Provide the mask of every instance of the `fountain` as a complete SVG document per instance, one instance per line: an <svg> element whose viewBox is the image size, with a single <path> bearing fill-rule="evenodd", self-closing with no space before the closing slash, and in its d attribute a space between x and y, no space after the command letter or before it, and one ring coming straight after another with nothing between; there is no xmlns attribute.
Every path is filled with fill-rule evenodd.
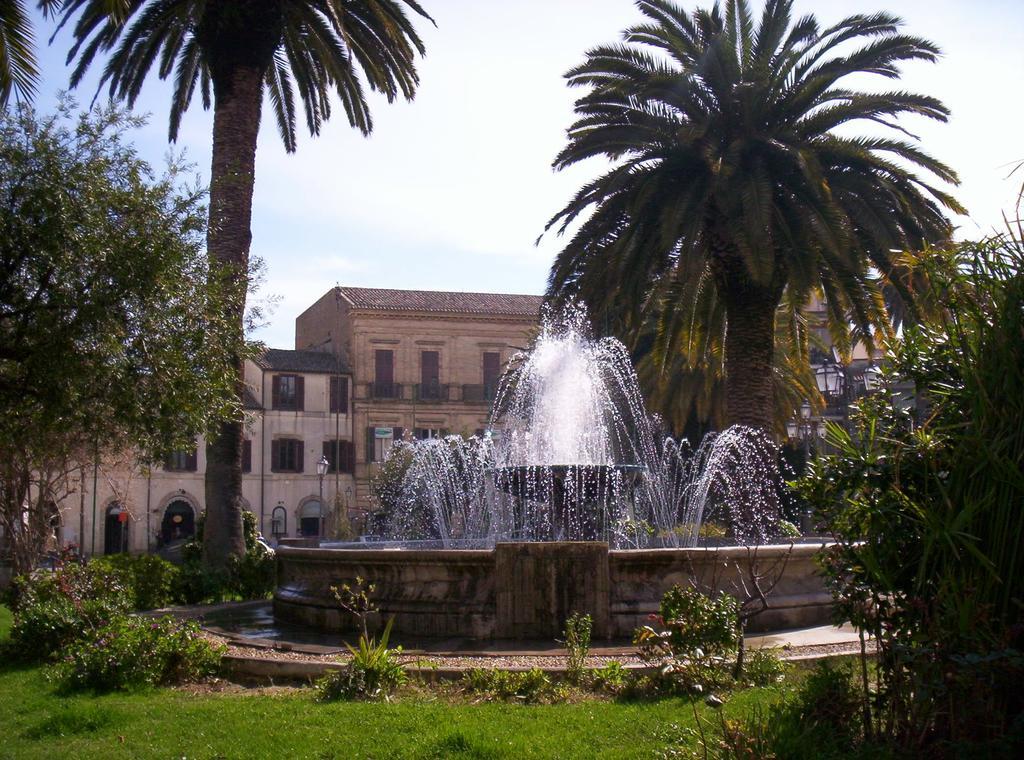
<svg viewBox="0 0 1024 760"><path fill-rule="evenodd" d="M780 526L778 452L774 442L755 429L736 427L706 437L696 449L659 434L660 423L647 413L626 348L613 338L592 339L582 309L572 308L558 315L545 314L534 348L513 357L502 380L485 436L397 442L390 456L406 467L401 483L387 503L383 533L375 543L324 543L318 549L290 547L280 549L275 615L330 629L346 626L328 588L359 576L375 582L383 615L395 615L395 631L425 636L526 637L555 635L572 610L591 613L597 636L626 636L656 608L662 592L675 583L694 582L721 589L757 564L785 559L787 579L774 593L772 608L757 621L764 628L819 622L828 616L828 595L813 572L812 557L818 546L770 546ZM716 524L731 546L699 545L704 524Z"/></svg>

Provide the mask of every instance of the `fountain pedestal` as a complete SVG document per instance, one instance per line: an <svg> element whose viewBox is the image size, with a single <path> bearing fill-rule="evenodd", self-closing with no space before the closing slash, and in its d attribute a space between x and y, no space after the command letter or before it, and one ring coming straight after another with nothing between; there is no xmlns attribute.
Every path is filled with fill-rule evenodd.
<svg viewBox="0 0 1024 760"><path fill-rule="evenodd" d="M550 639L562 636L564 621L574 612L592 615L592 636L606 639L609 635L609 552L607 542L566 542L500 543L495 545L494 555L495 561L496 637L504 639Z"/></svg>

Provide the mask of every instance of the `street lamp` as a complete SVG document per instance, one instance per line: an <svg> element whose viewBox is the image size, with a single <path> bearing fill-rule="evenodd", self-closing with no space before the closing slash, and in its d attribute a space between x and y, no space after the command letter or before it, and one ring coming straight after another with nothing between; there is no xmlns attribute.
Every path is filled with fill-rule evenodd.
<svg viewBox="0 0 1024 760"><path fill-rule="evenodd" d="M871 363L864 369L863 378L864 388L866 392L870 393L881 388L883 383L882 371L876 364Z"/></svg>
<svg viewBox="0 0 1024 760"><path fill-rule="evenodd" d="M815 370L815 377L818 389L822 394L831 397L836 397L840 395L844 389L845 383L845 374L842 367L829 357Z"/></svg>
<svg viewBox="0 0 1024 760"><path fill-rule="evenodd" d="M323 536L324 505L323 507L323 480L328 470L330 463L324 454L316 465L316 470L319 482L319 501L318 505L320 510L319 527L318 534Z"/></svg>

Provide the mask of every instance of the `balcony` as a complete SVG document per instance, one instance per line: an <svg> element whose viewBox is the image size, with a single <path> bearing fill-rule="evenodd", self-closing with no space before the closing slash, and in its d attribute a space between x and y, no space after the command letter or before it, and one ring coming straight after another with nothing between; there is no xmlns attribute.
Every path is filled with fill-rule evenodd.
<svg viewBox="0 0 1024 760"><path fill-rule="evenodd" d="M495 400L497 387L496 385L486 384L466 384L462 386L462 401L470 403L490 403Z"/></svg>
<svg viewBox="0 0 1024 760"><path fill-rule="evenodd" d="M414 400L424 402L441 402L451 400L450 386L446 384L435 383L423 383L414 385Z"/></svg>
<svg viewBox="0 0 1024 760"><path fill-rule="evenodd" d="M376 400L399 400L403 397L401 384L391 383L374 382L369 384L369 394L371 399Z"/></svg>

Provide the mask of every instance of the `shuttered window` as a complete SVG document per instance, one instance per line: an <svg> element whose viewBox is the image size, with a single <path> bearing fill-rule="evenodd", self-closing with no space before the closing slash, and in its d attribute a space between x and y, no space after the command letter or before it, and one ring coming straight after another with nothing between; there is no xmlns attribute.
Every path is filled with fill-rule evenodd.
<svg viewBox="0 0 1024 760"><path fill-rule="evenodd" d="M492 400L495 398L497 387L500 377L500 354L496 352L483 352L483 370L484 400Z"/></svg>
<svg viewBox="0 0 1024 760"><path fill-rule="evenodd" d="M272 401L271 408L275 410L292 411L304 411L304 377L297 375L283 374L272 376Z"/></svg>
<svg viewBox="0 0 1024 760"><path fill-rule="evenodd" d="M164 460L164 469L167 471L194 472L197 470L197 451L194 449L190 451L180 450L171 452Z"/></svg>
<svg viewBox="0 0 1024 760"><path fill-rule="evenodd" d="M271 471L276 472L293 472L300 473L304 471L303 452L303 441L294 439L278 439L271 442Z"/></svg>
<svg viewBox="0 0 1024 760"><path fill-rule="evenodd" d="M323 455L329 463L328 472L333 473L339 472L344 473L354 473L355 465L355 451L352 442L347 440L329 440L323 442Z"/></svg>

